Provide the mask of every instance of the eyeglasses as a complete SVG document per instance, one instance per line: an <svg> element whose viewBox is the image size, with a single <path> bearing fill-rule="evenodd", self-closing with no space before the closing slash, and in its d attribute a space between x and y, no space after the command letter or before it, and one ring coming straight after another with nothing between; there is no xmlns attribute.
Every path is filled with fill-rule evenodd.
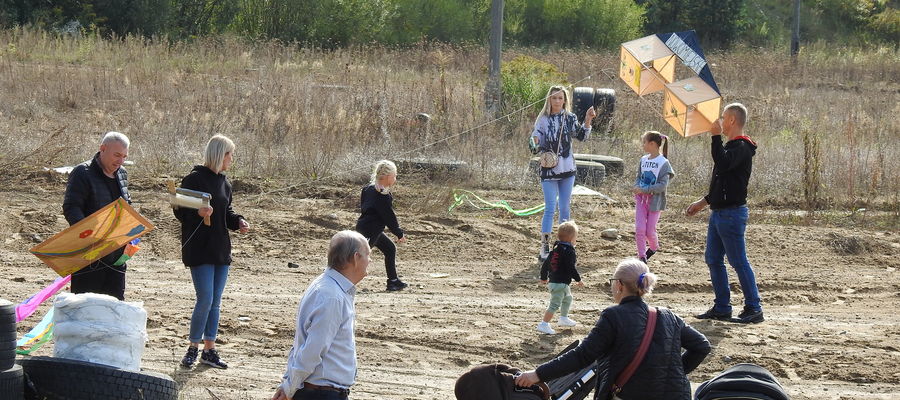
<svg viewBox="0 0 900 400"><path fill-rule="evenodd" d="M620 281L621 283L621 279L615 278L610 278L609 281L610 286L612 286L614 280L615 281Z"/></svg>

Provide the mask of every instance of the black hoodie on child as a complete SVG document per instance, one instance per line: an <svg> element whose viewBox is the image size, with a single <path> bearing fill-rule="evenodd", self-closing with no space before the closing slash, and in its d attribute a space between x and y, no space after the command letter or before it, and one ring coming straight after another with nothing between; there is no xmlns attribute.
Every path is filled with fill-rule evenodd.
<svg viewBox="0 0 900 400"><path fill-rule="evenodd" d="M576 267L576 253L572 244L568 242L558 241L554 243L554 248L542 265L540 276L541 281L548 279L549 272L549 283L556 283L571 284L572 280L580 283L581 279Z"/></svg>

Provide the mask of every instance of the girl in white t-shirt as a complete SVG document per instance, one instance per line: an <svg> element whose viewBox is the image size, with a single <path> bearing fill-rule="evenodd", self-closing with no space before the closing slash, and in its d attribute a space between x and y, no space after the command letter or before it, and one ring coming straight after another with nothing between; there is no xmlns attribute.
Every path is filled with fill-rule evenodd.
<svg viewBox="0 0 900 400"><path fill-rule="evenodd" d="M643 152L648 153L641 157L633 190L636 204L635 217L635 236L638 258L645 262L658 251L659 247L658 237L656 228L661 212L666 207L666 192L669 181L675 175L667 158L668 152L668 137L655 131L648 131L643 134L641 138Z"/></svg>

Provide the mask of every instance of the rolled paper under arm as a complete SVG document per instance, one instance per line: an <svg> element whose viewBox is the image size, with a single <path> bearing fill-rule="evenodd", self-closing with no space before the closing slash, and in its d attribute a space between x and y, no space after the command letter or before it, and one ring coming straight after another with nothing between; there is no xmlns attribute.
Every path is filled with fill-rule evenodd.
<svg viewBox="0 0 900 400"><path fill-rule="evenodd" d="M190 190L188 189L178 188L175 193L170 195L170 202L173 207L182 207L194 209L198 209L210 206L211 195L208 193ZM209 226L212 224L209 216L203 218L205 225Z"/></svg>
<svg viewBox="0 0 900 400"><path fill-rule="evenodd" d="M198 209L209 205L209 201L207 199L179 194L174 194L176 195L171 196L170 201L173 206L189 208L194 209Z"/></svg>

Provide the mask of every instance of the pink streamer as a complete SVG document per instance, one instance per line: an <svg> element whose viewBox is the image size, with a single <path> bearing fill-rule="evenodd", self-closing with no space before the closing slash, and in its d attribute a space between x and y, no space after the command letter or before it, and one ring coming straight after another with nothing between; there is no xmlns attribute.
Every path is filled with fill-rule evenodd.
<svg viewBox="0 0 900 400"><path fill-rule="evenodd" d="M67 276L58 278L50 285L27 300L16 306L16 322L18 323L34 313L40 304L53 295L70 282L71 278L71 274Z"/></svg>

